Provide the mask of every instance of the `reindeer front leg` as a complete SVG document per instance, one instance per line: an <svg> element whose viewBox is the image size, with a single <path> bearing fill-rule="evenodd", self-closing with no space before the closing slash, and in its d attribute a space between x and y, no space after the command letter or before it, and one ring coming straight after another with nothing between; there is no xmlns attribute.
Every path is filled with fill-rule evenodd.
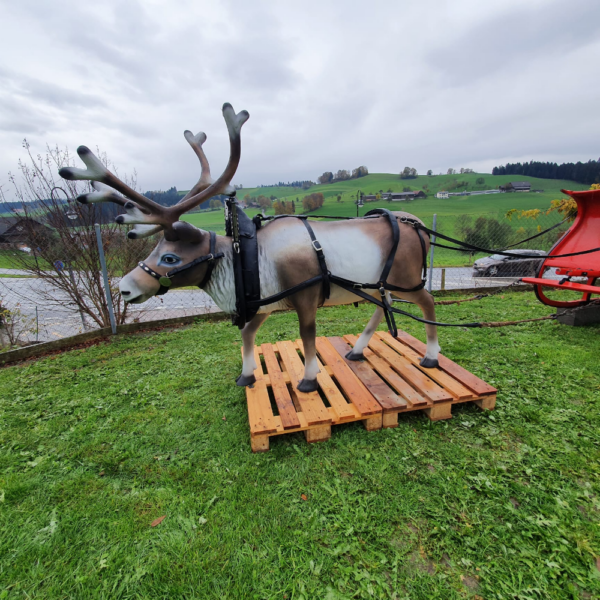
<svg viewBox="0 0 600 600"><path fill-rule="evenodd" d="M316 354L316 306L297 308L300 328L299 326L304 351L305 365L304 378L298 383L298 390L302 392L312 392L317 390L317 375L320 370L318 366Z"/></svg>
<svg viewBox="0 0 600 600"><path fill-rule="evenodd" d="M254 344L257 331L271 313L258 313L244 327L241 332L243 344L243 365L241 375L237 378L236 383L238 386L243 387L254 384L256 380L254 375L254 371L257 367L254 354Z"/></svg>

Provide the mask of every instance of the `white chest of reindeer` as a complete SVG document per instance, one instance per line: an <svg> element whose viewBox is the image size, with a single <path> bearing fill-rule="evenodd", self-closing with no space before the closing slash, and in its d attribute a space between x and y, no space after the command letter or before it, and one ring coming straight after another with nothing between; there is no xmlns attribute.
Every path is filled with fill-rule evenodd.
<svg viewBox="0 0 600 600"><path fill-rule="evenodd" d="M81 203L112 202L122 206L125 212L117 217L118 223L135 225L127 234L132 239L163 233L162 239L147 259L121 280L120 291L126 302L140 303L159 293L183 286L201 285L223 311L233 313L236 309L236 299L231 238L213 235L179 219L185 213L215 195L235 193L231 183L241 156L241 127L249 117L246 110L236 114L230 104L224 104L223 113L230 137L230 156L226 168L215 182L211 177L208 163L202 147L207 135L185 132L184 136L198 157L201 165L201 177L189 193L175 206L164 207L134 191L114 175L85 147L78 148L78 153L88 169L62 168L59 175L67 179L92 180L97 191L77 198ZM391 241L389 224L382 218L329 222L313 222L312 227L325 255L329 271L345 281L376 282L390 252ZM272 221L257 232L261 298L267 298L294 287L321 272L314 247L305 226L297 219L288 218ZM327 299L323 298L322 285L313 285L276 302L263 306L242 330L243 348L242 374L237 379L237 385L252 385L255 379L254 342L257 330L273 310L293 308L298 315L305 360L305 376L297 387L301 391L314 391L317 387L316 377L318 372L315 344L317 308L323 303L327 305L347 304L357 300L352 292L334 284ZM396 287L411 289L419 287L424 248L414 228L400 223L400 241L389 272L389 281ZM419 305L426 320L435 321L434 302L423 288L414 291L390 293ZM362 360L363 351L383 317L383 310L378 307L347 359ZM435 325L426 324L427 352L421 363L426 367L436 367L439 348ZM393 213L399 217L407 217L406 213ZM105 188L104 184L121 194Z"/></svg>

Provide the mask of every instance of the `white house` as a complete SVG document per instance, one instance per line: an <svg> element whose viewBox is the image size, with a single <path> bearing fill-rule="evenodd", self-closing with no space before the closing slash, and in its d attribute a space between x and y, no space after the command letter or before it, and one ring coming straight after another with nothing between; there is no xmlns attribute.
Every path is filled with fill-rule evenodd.
<svg viewBox="0 0 600 600"><path fill-rule="evenodd" d="M441 199L448 199L449 197L449 193L446 191L438 191L440 192L436 193L436 198Z"/></svg>

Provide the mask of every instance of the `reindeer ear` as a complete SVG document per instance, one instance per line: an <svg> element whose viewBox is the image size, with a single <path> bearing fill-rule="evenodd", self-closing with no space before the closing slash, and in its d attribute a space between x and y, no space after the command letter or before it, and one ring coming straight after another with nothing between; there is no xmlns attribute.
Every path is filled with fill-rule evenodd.
<svg viewBox="0 0 600 600"><path fill-rule="evenodd" d="M178 221L173 224L172 228L175 238L181 241L191 243L198 243L202 242L207 233L199 229L189 223L182 221Z"/></svg>

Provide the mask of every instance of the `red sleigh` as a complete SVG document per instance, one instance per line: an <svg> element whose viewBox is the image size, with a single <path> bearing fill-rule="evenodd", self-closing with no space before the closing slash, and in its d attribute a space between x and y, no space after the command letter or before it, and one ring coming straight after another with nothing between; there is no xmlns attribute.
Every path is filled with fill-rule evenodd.
<svg viewBox="0 0 600 600"><path fill-rule="evenodd" d="M537 278L525 277L522 281L533 285L535 293L540 302L553 307L570 308L581 306L590 303L593 294L600 295L600 287L593 285L600 276L600 251L582 255L559 258L548 257L542 265ZM580 191L560 190L573 198L577 204L577 216L571 227L561 239L554 245L549 254L554 255L559 255L579 252L600 246L600 190ZM561 301L548 298L544 293L543 288L563 289L582 292L581 299L569 301ZM556 273L564 277L560 280L555 280L542 278L547 268L556 268ZM582 283L569 281L573 277L586 277L588 282Z"/></svg>

